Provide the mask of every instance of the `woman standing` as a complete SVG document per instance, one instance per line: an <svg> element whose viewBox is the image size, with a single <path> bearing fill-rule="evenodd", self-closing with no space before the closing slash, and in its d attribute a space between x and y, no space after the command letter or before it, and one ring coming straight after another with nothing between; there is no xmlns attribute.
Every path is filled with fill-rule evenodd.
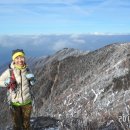
<svg viewBox="0 0 130 130"><path fill-rule="evenodd" d="M0 77L0 86L3 87L7 87L8 91L8 100L11 106L11 113L13 121L13 129L16 130L31 130L30 125L30 119L32 108L32 97L30 92L30 88L33 84L34 86L35 79L33 74L31 73L26 64L24 51L20 49L15 49L17 50L12 51L12 62L9 67Z"/></svg>

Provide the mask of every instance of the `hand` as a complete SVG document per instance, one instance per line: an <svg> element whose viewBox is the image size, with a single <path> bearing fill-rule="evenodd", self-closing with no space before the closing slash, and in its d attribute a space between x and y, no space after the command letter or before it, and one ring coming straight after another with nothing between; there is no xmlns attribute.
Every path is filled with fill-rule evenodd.
<svg viewBox="0 0 130 130"><path fill-rule="evenodd" d="M29 81L31 86L33 86L35 84L36 80L33 74L27 74L26 77Z"/></svg>
<svg viewBox="0 0 130 130"><path fill-rule="evenodd" d="M5 85L9 85L10 83L10 78L7 78L4 82Z"/></svg>

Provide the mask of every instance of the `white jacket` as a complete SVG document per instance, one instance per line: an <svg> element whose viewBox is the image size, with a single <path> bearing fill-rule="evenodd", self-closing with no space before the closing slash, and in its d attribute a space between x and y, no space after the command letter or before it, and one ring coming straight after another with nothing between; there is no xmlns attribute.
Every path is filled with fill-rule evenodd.
<svg viewBox="0 0 130 130"><path fill-rule="evenodd" d="M12 91L10 88L8 91L8 99L10 102L17 103L17 102L20 103L24 103L28 101L31 101L31 98L30 87L27 77L26 79L26 74L29 73L26 68L21 70L18 69L14 67L13 63L12 62L10 67L13 69L13 70L17 84L16 91ZM6 87L5 83L4 83L6 79L8 79L10 76L10 69L7 69L5 72L4 71L0 77L0 87Z"/></svg>

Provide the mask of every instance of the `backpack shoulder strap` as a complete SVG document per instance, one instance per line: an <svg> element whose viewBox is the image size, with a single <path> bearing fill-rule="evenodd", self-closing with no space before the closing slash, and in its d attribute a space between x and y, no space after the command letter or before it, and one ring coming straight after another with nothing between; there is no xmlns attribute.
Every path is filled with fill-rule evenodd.
<svg viewBox="0 0 130 130"><path fill-rule="evenodd" d="M26 71L29 72L30 72L30 70L27 66Z"/></svg>
<svg viewBox="0 0 130 130"><path fill-rule="evenodd" d="M14 73L12 68L9 66L10 79L10 84L6 87L9 89L14 90L15 89L17 84L16 81Z"/></svg>
<svg viewBox="0 0 130 130"><path fill-rule="evenodd" d="M13 70L11 67L11 64L9 64L9 69L10 77L11 77L15 78Z"/></svg>

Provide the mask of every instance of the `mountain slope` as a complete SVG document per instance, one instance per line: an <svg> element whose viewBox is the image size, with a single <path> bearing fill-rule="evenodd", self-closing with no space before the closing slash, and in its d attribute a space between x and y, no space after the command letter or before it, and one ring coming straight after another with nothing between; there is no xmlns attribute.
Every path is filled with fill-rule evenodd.
<svg viewBox="0 0 130 130"><path fill-rule="evenodd" d="M64 49L51 56L38 59L34 59L32 63L28 60L37 79L36 87L33 87L33 91L35 99L35 106L33 111L32 116L36 117L41 116L49 116L55 118L59 120L59 129L64 130L70 129L71 130L82 130L86 129L95 130L127 130L129 123L128 121L123 122L123 117L129 117L130 99L130 87L130 43L125 43L123 44L112 44L99 49L92 52L82 52L72 49ZM6 109L0 111L1 113L5 113ZM6 119L1 123L5 123ZM0 127L3 128L2 126L0 123ZM3 97L1 100L5 99Z"/></svg>
<svg viewBox="0 0 130 130"><path fill-rule="evenodd" d="M38 111L38 115L43 115L55 117L62 120L70 120L73 118L82 118L85 125L88 121L101 120L104 118L108 118L113 117L117 119L120 117L119 113L124 114L127 116L129 115L129 97L130 93L129 88L130 84L129 80L130 75L129 68L130 63L129 58L130 47L130 43L126 43L124 44L113 44L92 52L90 52L84 55L70 56L62 60L55 59L51 60L49 59L46 61L44 66L39 69L35 68L35 72L38 77L37 87L33 90L37 92L35 95L38 102L36 104ZM96 128L98 126L98 122L97 124Z"/></svg>

